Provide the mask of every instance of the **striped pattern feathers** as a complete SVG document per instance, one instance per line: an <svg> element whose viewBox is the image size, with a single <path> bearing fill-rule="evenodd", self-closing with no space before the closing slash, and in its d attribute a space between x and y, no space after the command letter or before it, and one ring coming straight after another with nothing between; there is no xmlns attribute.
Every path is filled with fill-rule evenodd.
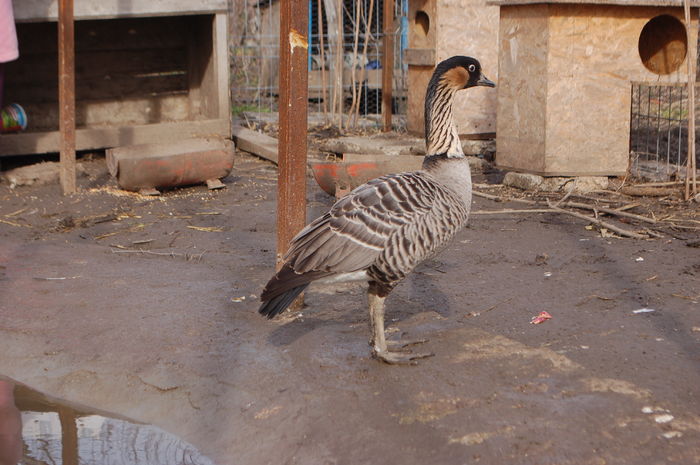
<svg viewBox="0 0 700 465"><path fill-rule="evenodd" d="M418 171L384 176L373 180L357 188L334 205L329 212L312 222L294 238L284 259L286 265L267 285L261 298L265 301L298 286L329 275L368 270L373 279L390 284L400 280L418 264L448 242L467 220L468 209L455 193L441 184L428 172Z"/></svg>

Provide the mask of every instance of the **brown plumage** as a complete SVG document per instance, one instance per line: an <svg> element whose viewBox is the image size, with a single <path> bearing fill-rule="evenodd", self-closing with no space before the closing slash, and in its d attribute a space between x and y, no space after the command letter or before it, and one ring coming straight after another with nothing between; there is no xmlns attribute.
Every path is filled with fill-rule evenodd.
<svg viewBox="0 0 700 465"><path fill-rule="evenodd" d="M471 175L452 118L452 99L457 90L478 85L493 86L492 82L483 77L478 61L467 57L453 57L437 65L426 94L426 140L428 151L421 171L388 175L373 180L357 188L336 203L329 212L313 221L293 239L281 269L267 284L261 296L262 303L259 313L271 318L285 310L298 295L313 281L336 281L361 280L369 282L369 302L371 318L373 355L389 363L405 362L428 354L410 354L389 351L384 336L383 319L384 299L398 283L420 263L443 248L466 223L471 203Z"/></svg>

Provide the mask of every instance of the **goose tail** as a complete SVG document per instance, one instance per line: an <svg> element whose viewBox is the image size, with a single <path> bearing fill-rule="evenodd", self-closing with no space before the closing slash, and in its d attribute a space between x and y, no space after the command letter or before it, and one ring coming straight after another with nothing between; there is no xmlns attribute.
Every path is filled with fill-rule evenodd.
<svg viewBox="0 0 700 465"><path fill-rule="evenodd" d="M259 309L259 313L269 319L273 318L287 309L296 298L308 287L308 283L294 287L284 292L273 297L269 300L263 302Z"/></svg>

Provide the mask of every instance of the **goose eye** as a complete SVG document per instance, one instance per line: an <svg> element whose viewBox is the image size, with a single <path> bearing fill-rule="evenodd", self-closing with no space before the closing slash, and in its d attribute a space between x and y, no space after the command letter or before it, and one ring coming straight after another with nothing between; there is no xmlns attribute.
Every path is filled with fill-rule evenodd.
<svg viewBox="0 0 700 465"><path fill-rule="evenodd" d="M468 68L469 72L474 72L475 70L475 66L474 64L470 64Z"/></svg>

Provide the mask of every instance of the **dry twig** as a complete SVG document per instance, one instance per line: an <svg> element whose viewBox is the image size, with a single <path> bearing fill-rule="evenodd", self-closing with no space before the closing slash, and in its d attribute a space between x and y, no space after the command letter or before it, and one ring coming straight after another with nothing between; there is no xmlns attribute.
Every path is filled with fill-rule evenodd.
<svg viewBox="0 0 700 465"><path fill-rule="evenodd" d="M200 261L206 252L206 250L199 254L193 254L172 252L156 252L148 250L140 249L130 249L116 250L112 249L111 252L116 254L125 253L132 253L148 255L161 256L167 256L172 258L177 257L182 257L189 261L195 260Z"/></svg>
<svg viewBox="0 0 700 465"><path fill-rule="evenodd" d="M491 210L484 210L474 211L469 214L473 215L486 215L509 214L532 213L551 213L551 209L547 208L548 209L513 209Z"/></svg>
<svg viewBox="0 0 700 465"><path fill-rule="evenodd" d="M620 235L634 238L639 239L646 239L649 237L634 232L623 229L594 217L571 211L560 208L550 205L550 208L555 211L589 221L599 226L610 230Z"/></svg>
<svg viewBox="0 0 700 465"><path fill-rule="evenodd" d="M0 223L6 224L17 227L22 227L23 225L8 220L0 219Z"/></svg>
<svg viewBox="0 0 700 465"><path fill-rule="evenodd" d="M591 210L617 216L625 217L653 224L657 224L655 219L639 215L625 212L620 209L613 209L605 207L599 207L582 203L570 201L560 205L561 201L553 206L578 208ZM473 191L473 195L500 202L506 202L510 201L532 205L542 205L545 203L532 200L502 197L475 191ZM633 208L637 204L631 204L634 206L626 207L625 209Z"/></svg>

